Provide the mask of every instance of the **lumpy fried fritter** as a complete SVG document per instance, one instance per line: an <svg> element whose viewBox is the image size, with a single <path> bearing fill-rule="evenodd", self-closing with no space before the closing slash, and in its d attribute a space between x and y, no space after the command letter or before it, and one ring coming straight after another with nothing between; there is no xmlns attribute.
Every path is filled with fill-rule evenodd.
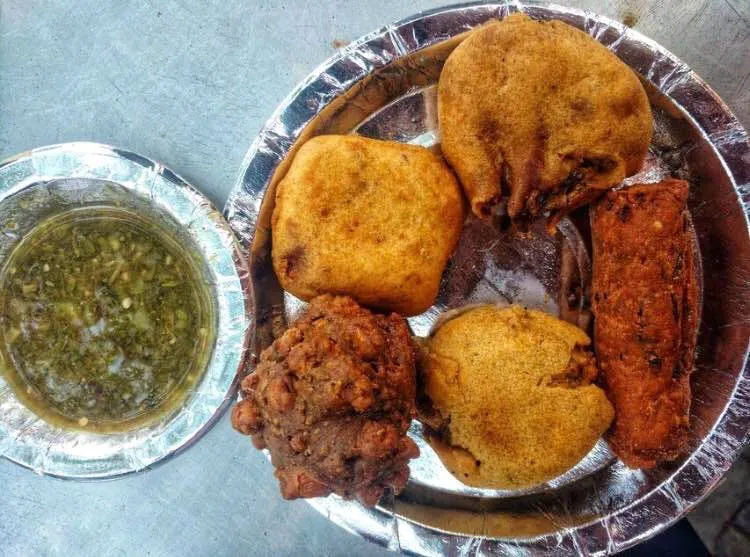
<svg viewBox="0 0 750 557"><path fill-rule="evenodd" d="M688 187L685 181L670 179L657 184L644 184L609 193L594 207L592 220L593 260L593 308L595 319L595 348L608 394L616 409L616 417L609 438L616 453L627 465L635 468L648 467L677 458L685 449L689 436L690 380L693 364L699 297L693 240L686 205Z"/></svg>
<svg viewBox="0 0 750 557"><path fill-rule="evenodd" d="M325 295L314 299L303 315L262 354L255 371L243 380L241 388L243 399L233 409L232 422L235 429L251 436L257 449L268 448L284 498L317 497L335 493L346 498L356 498L368 507L374 505L388 487L399 493L409 478L408 460L419 455L418 447L406 435L415 407L415 350L405 321L395 313L387 316L372 313L347 297L334 297Z"/></svg>
<svg viewBox="0 0 750 557"><path fill-rule="evenodd" d="M560 21L537 22L522 14L514 14L499 22L492 22L473 31L449 56L440 76L438 90L441 145L444 156L456 171L477 216L488 217L504 195L508 196L507 211L511 218L530 217L547 213L554 219L588 202L640 169L645 158L652 133L652 118L647 96L636 75L610 51L588 35Z"/></svg>
<svg viewBox="0 0 750 557"><path fill-rule="evenodd" d="M347 294L366 306L407 315L420 314L434 302L444 267L458 240L464 217L463 198L455 177L442 159L423 147L351 136L318 136L305 143L293 159L290 169L278 186L272 222L272 254L274 269L283 288L306 301L322 293Z"/></svg>
<svg viewBox="0 0 750 557"><path fill-rule="evenodd" d="M613 410L603 391L592 383L597 375L596 363L588 347L590 340L581 329L542 312L512 307L482 306L446 321L427 342L420 367L421 388L429 403L424 421L435 430L438 442L433 445L448 469L465 484L482 487L514 489L532 486L553 478L568 470L585 456L608 427L613 417Z"/></svg>

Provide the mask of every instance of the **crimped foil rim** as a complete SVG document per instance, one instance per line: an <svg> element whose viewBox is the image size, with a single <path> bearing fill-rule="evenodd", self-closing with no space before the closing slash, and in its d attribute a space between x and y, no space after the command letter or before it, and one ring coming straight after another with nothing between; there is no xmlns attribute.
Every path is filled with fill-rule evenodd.
<svg viewBox="0 0 750 557"><path fill-rule="evenodd" d="M217 338L203 378L179 410L160 422L129 432L113 434L98 434L69 431L47 424L18 402L30 433L8 422L6 416L0 417L0 455L39 474L65 479L86 480L111 479L147 470L192 446L218 421L234 399L239 371L243 368L248 351L247 345L252 332L252 313L250 305L248 273L245 260L232 232L220 214L204 196L179 176L161 164L140 155L112 146L89 142L75 142L46 146L21 153L0 163L0 200L40 182L69 178L95 179L123 186L143 199L148 198L185 227L198 248L210 272L217 301ZM14 405L12 392L4 383L0 388L0 401ZM38 433L59 439L48 446L34 445ZM84 454L90 446L89 458Z"/></svg>
<svg viewBox="0 0 750 557"><path fill-rule="evenodd" d="M335 98L352 88L363 76L339 81L328 71L338 63L347 60L359 65L364 60L377 60L364 68L366 75L399 59L450 37L430 37L410 43L403 41L424 20L459 13L485 13L487 19L522 10L536 17L553 18L571 16L582 21L584 30L620 56L629 44L645 44L653 55L650 67L631 67L677 104L711 145L729 175L745 216L746 234L750 212L750 184L737 182L750 157L750 144L747 133L726 105L707 84L679 59L654 41L619 23L589 11L538 2L517 2L495 3L475 2L434 9L417 14L368 34L353 42L320 65L282 101L247 152L224 212L246 248L251 245L263 191L268 186L277 167L306 126ZM367 509L334 496L308 501L317 511L347 530L388 548L416 555L431 555L460 553L526 555L531 554L607 554L625 549L658 533L687 513L716 487L750 437L750 365L748 361L749 338L740 370L730 398L710 432L687 460L660 485L638 499L612 513L586 524L531 538L517 540L462 536L430 529L400 517L383 508ZM690 87L699 89L724 117L721 121L704 118L689 109L687 92ZM314 84L319 101L302 107L299 103ZM669 515L648 512L649 507L666 506L672 509ZM327 78L328 89L321 88L321 78ZM732 154L730 147L739 149L744 155ZM452 37L467 29L454 30Z"/></svg>

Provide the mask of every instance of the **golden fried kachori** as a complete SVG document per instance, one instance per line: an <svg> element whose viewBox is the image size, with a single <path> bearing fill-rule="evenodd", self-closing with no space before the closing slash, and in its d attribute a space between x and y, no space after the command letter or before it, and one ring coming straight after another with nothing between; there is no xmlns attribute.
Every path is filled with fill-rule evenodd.
<svg viewBox="0 0 750 557"><path fill-rule="evenodd" d="M410 315L421 313L431 306L437 294L443 269L458 240L464 218L464 205L460 188L452 172L440 157L423 147L351 136L317 136L304 144L295 156L287 173L278 185L272 221L272 254L274 269L283 288L306 301L322 293L348 295L368 307Z"/></svg>

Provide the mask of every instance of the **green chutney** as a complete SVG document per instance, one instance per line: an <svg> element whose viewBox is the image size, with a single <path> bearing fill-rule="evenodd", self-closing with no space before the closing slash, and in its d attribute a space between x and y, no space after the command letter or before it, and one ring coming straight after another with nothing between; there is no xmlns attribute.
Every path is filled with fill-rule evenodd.
<svg viewBox="0 0 750 557"><path fill-rule="evenodd" d="M214 312L208 289L192 257L163 227L131 212L119 208L98 206L71 210L43 221L17 244L0 271L0 352L4 377L23 404L50 423L70 428L104 432L126 431L139 427L178 409L201 377L215 340Z"/></svg>

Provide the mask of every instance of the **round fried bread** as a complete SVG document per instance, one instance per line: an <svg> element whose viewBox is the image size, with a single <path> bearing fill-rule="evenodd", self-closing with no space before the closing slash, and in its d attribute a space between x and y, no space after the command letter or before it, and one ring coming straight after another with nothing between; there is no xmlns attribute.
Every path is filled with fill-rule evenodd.
<svg viewBox="0 0 750 557"><path fill-rule="evenodd" d="M648 99L638 77L607 48L583 32L560 21L539 22L519 13L481 27L471 33L448 57L439 79L438 96L439 119L443 154L457 173L476 215L487 218L503 196L508 196L507 212L513 218L550 214L554 218L586 203L640 169L646 156L652 133L652 117Z"/></svg>
<svg viewBox="0 0 750 557"><path fill-rule="evenodd" d="M446 467L464 483L480 487L510 489L529 487L551 479L570 469L588 453L613 420L614 411L602 390L591 383L596 377L597 371L593 355L587 350L591 340L577 327L542 312L517 307L480 306L445 322L427 342L420 373L423 389L442 422L437 433L440 440L433 445Z"/></svg>
<svg viewBox="0 0 750 557"><path fill-rule="evenodd" d="M464 217L464 206L460 186L444 161L426 148L353 136L331 136L316 136L301 147L282 181L278 184L272 221L272 254L274 269L283 288L306 301L322 293L349 295L368 307L410 315L422 313L434 302L444 267L458 240Z"/></svg>

